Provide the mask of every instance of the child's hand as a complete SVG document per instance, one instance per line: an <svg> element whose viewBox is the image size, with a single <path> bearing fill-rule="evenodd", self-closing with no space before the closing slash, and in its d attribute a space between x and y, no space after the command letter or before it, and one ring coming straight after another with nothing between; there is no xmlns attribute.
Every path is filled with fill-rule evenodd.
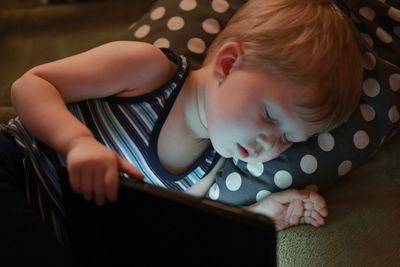
<svg viewBox="0 0 400 267"><path fill-rule="evenodd" d="M325 224L326 218L328 214L328 211L326 207L326 202L322 196L315 192L310 190L300 190L292 189L274 193L257 203L249 207L252 211L264 214L268 216L273 220L278 231L293 226L300 224L312 224L315 228Z"/></svg>
<svg viewBox="0 0 400 267"><path fill-rule="evenodd" d="M67 154L67 166L71 187L75 192L83 194L86 200L92 200L94 195L96 204L100 206L104 204L106 200L113 201L117 200L117 195L119 184L118 172L124 172L135 178L143 179L143 175L131 164L116 153L97 141L91 137L83 137L74 141Z"/></svg>

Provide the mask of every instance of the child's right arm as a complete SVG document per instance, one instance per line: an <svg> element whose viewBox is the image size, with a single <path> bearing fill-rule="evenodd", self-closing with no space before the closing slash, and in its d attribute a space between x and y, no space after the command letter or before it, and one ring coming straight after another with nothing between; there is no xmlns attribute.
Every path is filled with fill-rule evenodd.
<svg viewBox="0 0 400 267"><path fill-rule="evenodd" d="M72 188L77 192L84 194L85 198L90 199L94 196L97 204L102 205L106 198L112 201L116 199L118 187L118 172L121 171L138 178L143 177L136 168L115 153L98 142L88 128L73 116L66 107L65 103L74 102L87 99L103 97L129 91L135 94L142 94L158 87L168 80L174 71L170 62L160 50L149 44L122 41L109 43L93 49L81 54L38 66L27 72L12 85L11 92L11 99L24 125L31 134L57 151L67 157L67 166Z"/></svg>

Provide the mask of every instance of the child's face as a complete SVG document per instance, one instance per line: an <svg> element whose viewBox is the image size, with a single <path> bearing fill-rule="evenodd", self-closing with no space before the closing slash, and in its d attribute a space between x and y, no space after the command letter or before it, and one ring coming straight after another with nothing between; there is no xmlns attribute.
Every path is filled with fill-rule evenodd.
<svg viewBox="0 0 400 267"><path fill-rule="evenodd" d="M304 141L317 132L317 125L302 120L295 112L294 98L305 97L306 88L289 81L284 81L267 72L241 69L234 69L225 78L222 83L208 92L206 96L206 114L207 124L211 141L218 153L227 158L234 157L247 162L263 162L273 159L290 147L292 143Z"/></svg>

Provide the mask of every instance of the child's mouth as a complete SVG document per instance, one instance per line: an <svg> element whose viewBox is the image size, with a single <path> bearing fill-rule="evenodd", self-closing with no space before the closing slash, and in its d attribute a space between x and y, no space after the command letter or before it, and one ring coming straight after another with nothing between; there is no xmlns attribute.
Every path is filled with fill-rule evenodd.
<svg viewBox="0 0 400 267"><path fill-rule="evenodd" d="M238 150L239 153L242 158L247 158L249 156L249 152L242 146L239 144L237 144Z"/></svg>

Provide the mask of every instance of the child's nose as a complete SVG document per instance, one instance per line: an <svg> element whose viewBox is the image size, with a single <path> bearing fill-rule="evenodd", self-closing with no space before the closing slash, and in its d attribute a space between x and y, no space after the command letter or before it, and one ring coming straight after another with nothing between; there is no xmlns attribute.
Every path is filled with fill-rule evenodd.
<svg viewBox="0 0 400 267"><path fill-rule="evenodd" d="M268 151L269 150L274 146L277 140L277 138L275 135L271 135L261 134L256 138L256 141L263 149L264 150Z"/></svg>

